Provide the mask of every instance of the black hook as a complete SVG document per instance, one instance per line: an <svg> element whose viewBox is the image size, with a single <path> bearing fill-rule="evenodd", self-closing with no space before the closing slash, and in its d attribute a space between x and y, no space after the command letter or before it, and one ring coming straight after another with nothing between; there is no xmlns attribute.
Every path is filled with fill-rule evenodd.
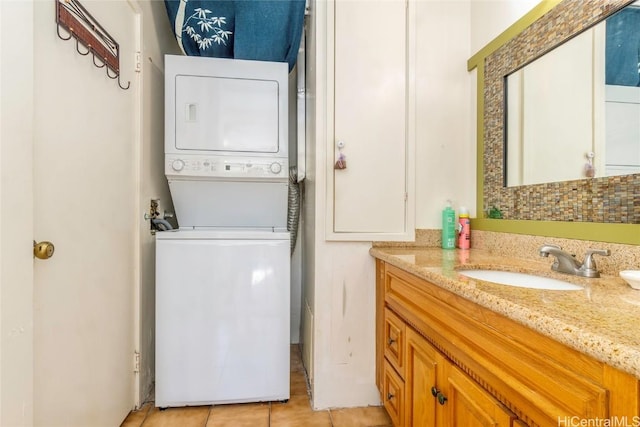
<svg viewBox="0 0 640 427"><path fill-rule="evenodd" d="M96 57L95 52L93 56L93 61L94 65L98 68L102 68L106 66L106 60L102 60L102 58L99 59L102 61L102 65L96 62Z"/></svg>
<svg viewBox="0 0 640 427"><path fill-rule="evenodd" d="M117 71L115 71L115 74L113 76L109 73L110 67L107 67L106 72L107 76L111 79L115 79L119 77L119 72Z"/></svg>
<svg viewBox="0 0 640 427"><path fill-rule="evenodd" d="M124 90L128 90L130 87L130 81L128 82L126 87L124 87L121 83L119 71L117 72L112 76L109 71L110 69L111 68L107 67L106 72L107 76L112 79L118 79L118 84L120 88Z"/></svg>
<svg viewBox="0 0 640 427"><path fill-rule="evenodd" d="M88 49L85 53L84 53L80 51L79 46L80 44L78 38L76 38L76 49L79 54L83 56L84 56L88 55L91 51L91 47L89 44Z"/></svg>
<svg viewBox="0 0 640 427"><path fill-rule="evenodd" d="M72 38L73 36L73 31L70 31L70 35L66 38L61 35L60 32L60 25L57 25L57 33L60 39L66 41Z"/></svg>
<svg viewBox="0 0 640 427"><path fill-rule="evenodd" d="M128 90L129 89L131 84L129 80L129 82L127 82L127 86L126 87L122 86L119 75L118 78L118 84L120 88L124 90Z"/></svg>

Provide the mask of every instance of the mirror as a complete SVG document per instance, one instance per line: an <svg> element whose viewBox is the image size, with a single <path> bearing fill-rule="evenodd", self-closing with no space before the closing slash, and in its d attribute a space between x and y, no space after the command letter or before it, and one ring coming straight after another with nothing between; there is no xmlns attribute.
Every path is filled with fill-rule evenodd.
<svg viewBox="0 0 640 427"><path fill-rule="evenodd" d="M636 1L605 20L591 27L521 68L508 75L505 81L506 97L505 130L505 186L515 186L640 173L640 1Z"/></svg>
<svg viewBox="0 0 640 427"><path fill-rule="evenodd" d="M489 212L494 208L499 210L504 221L489 219L485 222L476 222L476 227L499 228L501 223L509 227L509 220L520 221L512 227L523 233L536 229L536 223L541 223L547 233L550 228L560 232L565 229L574 229L570 224L585 223L597 223L635 225L640 223L640 173L583 179L558 180L551 182L510 187L505 186L505 114L506 76L522 68L634 2L633 0L591 0L587 2L568 0L554 0L550 2L542 2L534 11L537 18L530 20L524 19L514 24L513 31L508 30L469 60L468 69L478 68L478 93L482 95L479 101L478 112L479 116L478 151L482 157L479 161L478 211L489 217ZM636 226L633 239L639 239Z"/></svg>

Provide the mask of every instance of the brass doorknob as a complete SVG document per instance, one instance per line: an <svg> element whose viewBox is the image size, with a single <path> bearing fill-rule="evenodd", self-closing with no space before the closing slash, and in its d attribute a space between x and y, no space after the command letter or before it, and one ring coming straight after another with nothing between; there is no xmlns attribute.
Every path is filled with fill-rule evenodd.
<svg viewBox="0 0 640 427"><path fill-rule="evenodd" d="M55 249L53 243L47 241L37 242L34 239L34 243L33 252L35 258L42 259L47 259L52 257Z"/></svg>

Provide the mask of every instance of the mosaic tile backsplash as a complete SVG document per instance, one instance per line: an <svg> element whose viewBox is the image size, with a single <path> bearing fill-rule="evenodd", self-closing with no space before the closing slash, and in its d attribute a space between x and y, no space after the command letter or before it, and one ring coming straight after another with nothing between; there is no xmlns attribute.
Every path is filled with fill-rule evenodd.
<svg viewBox="0 0 640 427"><path fill-rule="evenodd" d="M485 63L484 110L484 211L494 207L499 208L505 219L571 221L607 223L627 223L640 224L640 174L613 177L597 178L513 187L503 187L504 129L504 77L571 37L630 3L630 0L564 0L517 36L486 58Z"/></svg>

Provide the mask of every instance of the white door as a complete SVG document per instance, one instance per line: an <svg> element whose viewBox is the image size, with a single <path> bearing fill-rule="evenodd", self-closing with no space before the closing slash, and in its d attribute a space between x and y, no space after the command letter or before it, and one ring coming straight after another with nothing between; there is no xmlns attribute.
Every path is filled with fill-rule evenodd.
<svg viewBox="0 0 640 427"><path fill-rule="evenodd" d="M14 15L15 4L2 5L2 25L11 21L33 22L33 30L17 25L14 38L26 37L20 56L7 58L4 50L7 45L5 27L2 33L2 126L16 117L4 103L20 105L33 93L32 102L26 109L23 129L3 130L2 155L10 157L16 154L24 170L33 170L32 177L7 177L3 163L2 204L19 188L26 208L22 216L0 217L2 230L14 227L24 231L12 241L31 244L33 240L49 240L55 244L55 253L50 260L33 260L18 273L26 281L33 275L32 283L23 283L20 298L32 291L33 307L21 306L23 312L32 312L33 347L23 351L33 361L32 368L17 361L15 367L33 375L32 389L23 393L21 410L25 415L19 420L15 401L2 400L2 425L29 425L31 417L35 426L118 426L133 406L134 394L133 353L134 349L134 298L136 290L136 250L137 234L135 217L139 100L137 75L134 70L139 37L139 16L127 1L86 1L82 4L120 45L121 80L124 86L131 82L130 90L123 90L93 63L91 55L83 56L77 52L74 39L63 41L56 34L55 1L23 2L20 15ZM33 78L22 78L25 88L22 92L8 90L5 73L19 75L21 70L33 72ZM11 242L9 233L2 233L0 239L3 251ZM2 383L3 396L21 383ZM8 144L15 136L22 137L27 147ZM9 288L3 276L2 293ZM6 341L2 338L3 360ZM3 373L12 369L3 365ZM33 137L23 138L24 131ZM32 150L32 158L24 156ZM32 333L27 326L23 333Z"/></svg>

